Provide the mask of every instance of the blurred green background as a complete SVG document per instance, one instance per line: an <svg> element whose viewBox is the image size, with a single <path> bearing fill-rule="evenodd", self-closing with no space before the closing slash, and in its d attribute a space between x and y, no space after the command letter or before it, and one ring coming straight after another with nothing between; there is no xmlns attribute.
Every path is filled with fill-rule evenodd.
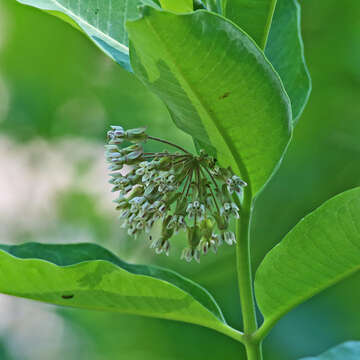
<svg viewBox="0 0 360 360"><path fill-rule="evenodd" d="M238 327L241 322L235 278L233 249L222 249L218 255L210 255L200 264L184 264L178 260L178 254L168 258L154 256L141 240L127 239L117 222L107 179L103 151L104 135L110 124L121 124L128 128L147 124L150 133L170 139L189 147L192 141L172 124L164 106L131 75L109 60L82 35L63 22L34 9L19 5L13 0L0 0L0 234L2 243L18 243L26 241L61 242L89 241L100 243L129 261L160 264L172 268L206 286L219 302L230 324ZM254 270L264 256L298 220L331 196L360 184L360 2L355 0L316 0L303 0L303 34L308 65L313 79L313 91L308 105L296 129L294 139L280 170L258 199L253 230ZM0 360L77 359L99 360L104 359L134 360L143 359L244 359L242 346L223 336L206 329L186 324L131 316L64 309L0 295ZM360 340L360 279L358 275L325 292L293 311L280 321L264 344L265 360L289 360L322 352L329 347L346 340Z"/></svg>

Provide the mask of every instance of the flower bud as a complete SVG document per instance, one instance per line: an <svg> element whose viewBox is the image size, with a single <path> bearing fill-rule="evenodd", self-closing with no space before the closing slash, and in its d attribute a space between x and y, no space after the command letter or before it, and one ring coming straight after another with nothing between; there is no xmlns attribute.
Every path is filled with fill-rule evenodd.
<svg viewBox="0 0 360 360"><path fill-rule="evenodd" d="M141 151L134 151L124 156L124 162L128 165L130 165L138 163L141 159L143 152Z"/></svg>
<svg viewBox="0 0 360 360"><path fill-rule="evenodd" d="M211 238L213 231L214 226L213 222L209 219L204 219L200 224L201 233L203 238L207 241L209 241Z"/></svg>
<svg viewBox="0 0 360 360"><path fill-rule="evenodd" d="M121 144L124 140L125 133L124 129L120 126L111 126L112 130L108 131L107 135L109 140L109 144L112 145L117 144Z"/></svg>
<svg viewBox="0 0 360 360"><path fill-rule="evenodd" d="M217 225L220 231L221 230L225 230L227 229L229 224L228 223L228 219L226 217L222 216L218 215L220 214L215 214L214 217L216 221Z"/></svg>
<svg viewBox="0 0 360 360"><path fill-rule="evenodd" d="M134 128L136 129L131 129L126 131L125 135L126 139L132 142L137 143L145 142L146 141L148 137L146 133L145 134L146 128Z"/></svg>
<svg viewBox="0 0 360 360"><path fill-rule="evenodd" d="M191 249L195 249L199 244L201 239L201 232L199 226L191 226L193 227L188 227L188 243Z"/></svg>
<svg viewBox="0 0 360 360"><path fill-rule="evenodd" d="M222 233L222 238L224 242L231 246L232 244L236 244L236 238L234 233L230 231L227 231Z"/></svg>

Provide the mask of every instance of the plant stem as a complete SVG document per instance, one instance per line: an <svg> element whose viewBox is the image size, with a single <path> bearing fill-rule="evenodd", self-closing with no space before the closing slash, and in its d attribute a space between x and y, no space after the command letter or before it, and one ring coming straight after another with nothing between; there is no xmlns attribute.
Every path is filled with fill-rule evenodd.
<svg viewBox="0 0 360 360"><path fill-rule="evenodd" d="M258 360L262 359L262 344L260 343L253 342L251 343L245 343L246 352L247 356L247 360Z"/></svg>
<svg viewBox="0 0 360 360"><path fill-rule="evenodd" d="M250 251L250 230L252 207L252 200L250 187L247 187L244 193L244 200L241 206L242 209L240 218L237 222L237 246L236 250L237 264L238 283L241 307L243 322L246 352L247 352L247 360L262 360L261 342L254 340L252 336L257 331L257 325L253 287Z"/></svg>
<svg viewBox="0 0 360 360"><path fill-rule="evenodd" d="M156 141L161 142L168 145L172 146L188 154L192 154L191 153L187 151L187 150L178 145L173 143L166 140L161 139L156 137L150 136L148 136L148 139L151 139Z"/></svg>

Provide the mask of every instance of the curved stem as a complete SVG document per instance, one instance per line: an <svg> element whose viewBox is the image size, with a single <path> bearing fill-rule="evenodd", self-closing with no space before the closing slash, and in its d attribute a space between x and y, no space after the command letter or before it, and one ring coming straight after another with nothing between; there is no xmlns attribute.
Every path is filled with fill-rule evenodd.
<svg viewBox="0 0 360 360"><path fill-rule="evenodd" d="M252 207L251 189L247 188L244 194L244 200L241 206L242 209L240 218L237 222L237 246L236 250L237 264L238 283L244 330L244 335L247 340L245 344L248 360L262 360L261 343L260 341L256 341L252 336L257 331L257 322L256 317L251 266L250 247L250 230Z"/></svg>
<svg viewBox="0 0 360 360"><path fill-rule="evenodd" d="M265 321L254 334L253 336L255 340L262 341L268 334L274 326L279 319L280 317L276 318L274 318L268 321Z"/></svg>
<svg viewBox="0 0 360 360"><path fill-rule="evenodd" d="M169 145L178 149L188 154L192 154L189 152L185 149L180 146L166 140L161 139L156 137L150 136L148 136L148 140L149 139L156 141L161 142L165 144Z"/></svg>
<svg viewBox="0 0 360 360"><path fill-rule="evenodd" d="M244 339L244 335L242 332L235 329L224 323L222 326L217 326L213 328L211 326L210 328L233 339L243 344L244 344L245 340Z"/></svg>

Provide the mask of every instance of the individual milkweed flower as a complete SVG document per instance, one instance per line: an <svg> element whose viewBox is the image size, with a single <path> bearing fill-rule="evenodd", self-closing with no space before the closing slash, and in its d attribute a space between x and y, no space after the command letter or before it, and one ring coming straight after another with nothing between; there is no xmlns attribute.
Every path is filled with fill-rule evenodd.
<svg viewBox="0 0 360 360"><path fill-rule="evenodd" d="M147 135L144 128L125 130L119 126L112 126L108 134L109 144L105 146L105 153L109 166L111 178L109 182L114 186L112 190L120 195L115 201L123 227L127 228L128 234L135 237L141 234L149 234L156 223L160 223L162 227L160 234L152 239L150 246L158 254L169 254L171 246L171 237L180 231L187 231L187 246L183 249L181 257L188 262L194 260L200 263L200 256L206 254L211 250L215 253L222 244L232 245L236 243L235 235L229 228L232 219L238 219L242 214L235 196L241 196L246 183L233 173L230 168L223 168L216 164L216 160L206 154L202 149L196 157L176 144ZM159 141L175 147L180 151L173 153L166 151L155 153L145 153L142 144L148 140ZM126 142L131 143L127 146L122 146ZM125 165L128 172L123 173Z"/></svg>
<svg viewBox="0 0 360 360"><path fill-rule="evenodd" d="M240 216L239 213L239 209L237 205L233 202L225 202L220 210L220 215L230 216L233 215L237 220Z"/></svg>
<svg viewBox="0 0 360 360"><path fill-rule="evenodd" d="M247 186L246 182L245 182L235 175L231 176L233 177L228 178L226 182L229 193L231 194L234 192L235 192L239 195L241 195L243 191L243 188Z"/></svg>
<svg viewBox="0 0 360 360"><path fill-rule="evenodd" d="M221 237L226 244L231 245L235 244L236 242L236 238L234 233L230 231L226 231L221 234Z"/></svg>
<svg viewBox="0 0 360 360"><path fill-rule="evenodd" d="M174 215L167 226L170 229L174 229L175 233L179 232L182 229L186 230L186 224L185 219L183 215Z"/></svg>
<svg viewBox="0 0 360 360"><path fill-rule="evenodd" d="M147 140L147 136L145 132L146 129L144 128L131 129L126 131L120 126L111 126L112 130L108 131L107 135L109 140L109 144L111 145L115 145L120 144L124 141L126 140L135 143L139 143L143 142Z"/></svg>
<svg viewBox="0 0 360 360"><path fill-rule="evenodd" d="M201 254L206 255L210 249L215 253L216 253L218 248L222 243L221 239L220 239L219 235L214 232L214 223L213 221L209 219L205 219L205 220L201 222L200 226L202 231L202 239L199 245L199 249L203 253Z"/></svg>
<svg viewBox="0 0 360 360"><path fill-rule="evenodd" d="M196 201L189 203L187 208L186 211L190 219L195 217L195 216L199 218L199 220L202 220L204 216L205 212L205 208L204 204L203 204L196 200Z"/></svg>
<svg viewBox="0 0 360 360"><path fill-rule="evenodd" d="M195 224L194 226L190 226L187 228L188 248L184 249L181 257L187 261L188 262L189 262L193 259L195 259L195 261L200 262L200 251L199 246L202 234L199 226Z"/></svg>
<svg viewBox="0 0 360 360"><path fill-rule="evenodd" d="M157 254L165 253L168 257L170 249L170 242L166 239L161 238L154 240L150 246L150 248L153 248Z"/></svg>

